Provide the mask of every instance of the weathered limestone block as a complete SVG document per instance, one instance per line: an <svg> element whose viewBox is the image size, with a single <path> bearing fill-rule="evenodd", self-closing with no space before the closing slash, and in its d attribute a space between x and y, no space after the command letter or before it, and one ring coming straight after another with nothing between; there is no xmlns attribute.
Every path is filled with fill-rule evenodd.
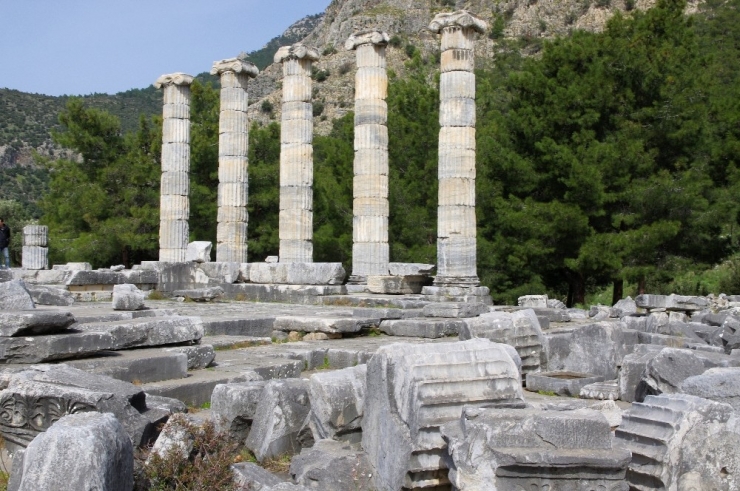
<svg viewBox="0 0 740 491"><path fill-rule="evenodd" d="M545 411L533 409L471 409L465 410L460 420L442 426L442 433L448 444L452 463L449 478L455 489L462 491L538 489L607 489L611 491L627 491L628 487L624 480L631 453L621 448L613 448L609 424L603 415L596 411L585 409L574 411Z"/></svg>
<svg viewBox="0 0 740 491"><path fill-rule="evenodd" d="M189 193L189 176L187 172L163 172L161 178L160 190L162 195L182 196L187 197Z"/></svg>
<svg viewBox="0 0 740 491"><path fill-rule="evenodd" d="M523 374L539 371L541 364L544 339L539 321L533 310L528 309L514 313L494 312L482 314L478 317L465 319L458 337L462 340L478 338L485 338L498 343L503 343L514 347L521 358L521 370Z"/></svg>
<svg viewBox="0 0 740 491"><path fill-rule="evenodd" d="M96 412L65 415L47 431L33 440L23 454L22 476L19 481L18 491L58 490L63 491L96 490L119 491L130 491L133 487L133 447L121 424L112 414L101 414Z"/></svg>
<svg viewBox="0 0 740 491"><path fill-rule="evenodd" d="M373 481L374 471L365 453L340 442L329 440L323 440L317 442L313 447L303 450L291 460L290 473L293 479L299 484L314 489L320 489L324 491L345 491L349 490L364 491L373 491L377 489Z"/></svg>
<svg viewBox="0 0 740 491"><path fill-rule="evenodd" d="M698 311L708 307L709 303L705 297L687 296L676 295L674 294L668 296L660 295L643 294L636 297L635 300L637 307L648 309L662 309L678 311Z"/></svg>
<svg viewBox="0 0 740 491"><path fill-rule="evenodd" d="M24 269L35 270L48 269L48 248L46 247L24 245L22 248L22 268Z"/></svg>
<svg viewBox="0 0 740 491"><path fill-rule="evenodd" d="M203 323L200 317L173 316L169 317L142 318L112 322L77 324L78 329L84 329L86 334L109 334L113 340L113 346L106 349L124 349L194 342L201 339L204 332Z"/></svg>
<svg viewBox="0 0 740 491"><path fill-rule="evenodd" d="M403 263L391 262L389 265L389 275L396 275L404 276L411 275L431 275L437 266L433 264L413 263Z"/></svg>
<svg viewBox="0 0 740 491"><path fill-rule="evenodd" d="M10 281L0 282L0 310L9 311L30 310L35 308L33 300L23 280L12 280Z"/></svg>
<svg viewBox="0 0 740 491"><path fill-rule="evenodd" d="M458 335L463 325L462 319L416 318L409 319L387 320L382 320L379 326L380 331L392 336L414 337L427 338L438 338Z"/></svg>
<svg viewBox="0 0 740 491"><path fill-rule="evenodd" d="M72 293L65 289L54 287L39 285L27 285L27 289L36 305L59 306L69 306L75 303L75 299Z"/></svg>
<svg viewBox="0 0 740 491"><path fill-rule="evenodd" d="M0 434L9 442L24 448L39 434L45 431L65 415L94 411L113 414L121 423L134 445L140 445L151 430L149 421L140 413L146 410L145 395L140 387L105 376L92 374L63 365L37 365L11 375L6 388L0 392Z"/></svg>
<svg viewBox="0 0 740 491"><path fill-rule="evenodd" d="M216 356L215 351L213 346L209 344L200 344L198 345L170 348L165 349L164 351L184 353L187 358L187 370L193 370L202 369L210 366L215 359Z"/></svg>
<svg viewBox="0 0 740 491"><path fill-rule="evenodd" d="M569 371L603 376L608 380L617 378L617 368L625 354L625 340L621 324L617 322L602 321L597 323L588 324L573 330L548 332L548 371Z"/></svg>
<svg viewBox="0 0 740 491"><path fill-rule="evenodd" d="M211 408L214 413L221 418L230 436L236 440L244 441L249 434L257 407L266 383L260 379L248 382L240 383L220 384L216 385L211 396Z"/></svg>
<svg viewBox="0 0 740 491"><path fill-rule="evenodd" d="M293 455L300 452L302 448L313 446L313 438L308 424L310 415L309 381L301 379L288 379L286 380L271 380L265 386L255 412L251 430L245 444L254 454L259 461L273 457L278 457L286 454Z"/></svg>
<svg viewBox="0 0 740 491"><path fill-rule="evenodd" d="M138 289L135 285L129 284L124 284L120 285L114 285L112 302L113 310L118 310L133 311L143 309L145 300L145 293Z"/></svg>
<svg viewBox="0 0 740 491"><path fill-rule="evenodd" d="M186 256L185 260L199 263L210 262L212 245L211 241L195 241L188 244L186 252Z"/></svg>
<svg viewBox="0 0 740 491"><path fill-rule="evenodd" d="M379 275L369 274L366 278L367 288L371 293L386 294L419 294L425 285L429 284L429 277L419 275L401 276Z"/></svg>
<svg viewBox="0 0 740 491"><path fill-rule="evenodd" d="M367 384L362 445L376 471L376 484L379 489L390 490L447 485L446 444L440 434L440 425L459 418L464 405L472 404L480 406L502 404L508 407L522 405L521 378L514 362L504 347L486 340L472 340L463 342L416 345L400 343L381 347L367 364Z"/></svg>
<svg viewBox="0 0 740 491"><path fill-rule="evenodd" d="M332 439L355 443L361 441L362 421L365 399L367 365L359 365L339 370L313 374L309 380L309 394L311 402L311 411L310 426L315 440Z"/></svg>
<svg viewBox="0 0 740 491"><path fill-rule="evenodd" d="M190 147L189 143L163 143L162 148L162 172L167 173L172 172L185 173L189 173L190 151Z"/></svg>
<svg viewBox="0 0 740 491"><path fill-rule="evenodd" d="M26 225L23 229L23 246L34 246L47 247L48 243L48 227L43 225Z"/></svg>
<svg viewBox="0 0 740 491"><path fill-rule="evenodd" d="M341 263L314 263L310 262L304 263L296 262L292 263L251 263L249 273L249 281L253 283L274 284L324 285L334 285L342 283L346 274Z"/></svg>
<svg viewBox="0 0 740 491"><path fill-rule="evenodd" d="M637 386L639 384L648 362L659 354L663 347L652 345L638 345L633 353L627 355L623 358L621 367L619 373L618 382L620 395L619 399L626 402L634 402L635 400Z"/></svg>
<svg viewBox="0 0 740 491"><path fill-rule="evenodd" d="M527 295L525 296L520 296L518 299L518 306L528 308L548 308L548 299L547 295Z"/></svg>
<svg viewBox="0 0 740 491"><path fill-rule="evenodd" d="M428 317L459 318L467 318L476 317L489 312L488 306L480 303L466 303L444 302L435 302L427 304L423 308L423 316Z"/></svg>
<svg viewBox="0 0 740 491"><path fill-rule="evenodd" d="M285 482L281 478L256 464L249 462L240 462L231 466L234 476L235 484L243 489L251 491L269 491L273 490L275 486Z"/></svg>
<svg viewBox="0 0 740 491"><path fill-rule="evenodd" d="M699 375L690 376L678 384L678 392L696 396L731 405L736 411L740 411L740 368L736 367L711 368Z"/></svg>
<svg viewBox="0 0 740 491"><path fill-rule="evenodd" d="M22 336L57 333L64 330L75 322L75 318L70 311L6 311L0 312L0 336L8 337L13 336Z"/></svg>
<svg viewBox="0 0 740 491"><path fill-rule="evenodd" d="M585 399L603 400L616 401L619 397L619 387L617 379L611 381L597 382L589 384L581 388L579 395L580 398Z"/></svg>
<svg viewBox="0 0 740 491"><path fill-rule="evenodd" d="M668 489L689 490L740 489L740 475L733 470L740 468L740 455L737 451L740 440L740 423L731 406L685 394L648 396L643 403L634 403L629 411L624 413L622 424L615 432L616 444L632 452L632 457L626 477L631 489Z"/></svg>
<svg viewBox="0 0 740 491"><path fill-rule="evenodd" d="M529 391L536 392L551 392L559 395L573 397L578 397L583 387L593 383L604 381L604 377L591 374L561 371L555 372L531 372L526 374L526 386Z"/></svg>
<svg viewBox="0 0 740 491"><path fill-rule="evenodd" d="M705 363L694 354L693 350L668 348L664 348L654 357L647 362L645 369L636 388L635 401L641 402L649 395L669 394L679 392L679 385L686 379L695 375L699 375L706 371Z"/></svg>
<svg viewBox="0 0 740 491"><path fill-rule="evenodd" d="M101 332L83 332L70 334L49 334L41 336L32 336L0 338L0 363L5 364L13 363L28 364L79 358L89 356L103 350L110 350L115 348L114 338L109 333Z"/></svg>

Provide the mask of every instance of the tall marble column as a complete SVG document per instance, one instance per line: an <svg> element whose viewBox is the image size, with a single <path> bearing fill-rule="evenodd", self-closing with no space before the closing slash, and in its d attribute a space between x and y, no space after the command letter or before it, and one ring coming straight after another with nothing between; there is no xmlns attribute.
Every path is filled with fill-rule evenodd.
<svg viewBox="0 0 740 491"><path fill-rule="evenodd" d="M280 167L279 262L313 262L313 150L312 146L313 134L313 115L311 70L313 61L319 60L319 54L317 50L299 43L280 48L274 58L274 63L282 63L284 76L283 81Z"/></svg>
<svg viewBox="0 0 740 491"><path fill-rule="evenodd" d="M184 262L189 238L189 175L190 153L190 86L194 78L181 72L167 75L163 75L156 80L155 87L164 89L163 123L162 168L160 206L159 261Z"/></svg>
<svg viewBox="0 0 740 491"><path fill-rule="evenodd" d="M247 263L248 191L248 97L247 86L249 79L257 76L259 71L255 65L250 62L235 58L215 62L211 70L211 75L219 75L221 84L219 130L219 162L218 173L219 177L217 227L217 240L216 261Z"/></svg>
<svg viewBox="0 0 740 491"><path fill-rule="evenodd" d="M389 40L388 34L377 31L367 31L351 35L345 45L347 50L356 50L357 70L355 81L355 118L353 204L353 271L348 282L356 284L366 284L368 276L384 276L389 274L388 218L389 214L388 192L389 184L388 132L387 125L387 105L386 101L388 81L386 69L386 46Z"/></svg>
<svg viewBox="0 0 740 491"><path fill-rule="evenodd" d="M437 15L429 26L433 32L441 33L440 124L438 173L439 183L438 205L437 274L434 285L446 287L476 287L479 283L476 258L475 170L475 131L476 117L474 59L474 38L476 33L484 32L487 26L485 22L465 10Z"/></svg>

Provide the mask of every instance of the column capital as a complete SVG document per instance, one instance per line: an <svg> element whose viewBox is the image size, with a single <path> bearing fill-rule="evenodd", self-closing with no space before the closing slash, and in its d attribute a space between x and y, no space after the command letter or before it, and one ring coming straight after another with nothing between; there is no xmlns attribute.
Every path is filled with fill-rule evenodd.
<svg viewBox="0 0 740 491"><path fill-rule="evenodd" d="M226 72L232 72L238 74L244 74L251 78L255 78L259 74L259 70L256 65L248 61L236 57L234 58L225 59L214 62L210 72L213 75L220 75Z"/></svg>
<svg viewBox="0 0 740 491"><path fill-rule="evenodd" d="M297 43L290 46L284 46L278 49L274 57L274 63L280 63L292 59L307 59L311 61L317 61L320 57L318 50L316 48L307 46L301 43Z"/></svg>
<svg viewBox="0 0 740 491"><path fill-rule="evenodd" d="M177 73L161 75L154 83L155 88L159 89L166 86L172 85L185 86L189 86L193 82L194 78L193 76L184 73L178 72Z"/></svg>
<svg viewBox="0 0 740 491"><path fill-rule="evenodd" d="M436 33L440 33L444 28L451 27L469 28L479 33L483 33L488 28L488 24L482 19L466 10L461 10L451 13L441 13L435 16L429 26L430 30Z"/></svg>
<svg viewBox="0 0 740 491"><path fill-rule="evenodd" d="M369 30L352 34L345 43L345 48L348 50L354 50L358 47L365 44L370 44L382 46L387 45L390 39L389 35L384 32L376 30Z"/></svg>

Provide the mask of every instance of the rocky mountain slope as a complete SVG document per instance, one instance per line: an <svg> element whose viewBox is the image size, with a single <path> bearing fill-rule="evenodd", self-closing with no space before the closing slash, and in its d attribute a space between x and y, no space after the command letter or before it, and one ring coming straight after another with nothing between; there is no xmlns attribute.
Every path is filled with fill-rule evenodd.
<svg viewBox="0 0 740 491"><path fill-rule="evenodd" d="M466 9L477 14L489 23L488 34L480 37L476 47L478 67L493 63L496 51L507 41L514 39L521 40L519 46L527 54L536 55L542 40L565 35L575 29L599 31L616 12L628 13L636 9L643 10L653 6L656 0L334 0L329 6L322 20L302 42L317 47L322 53L322 58L315 63L314 100L321 110L315 110L315 129L321 135L329 132L332 120L345 114L353 109L354 71L354 53L344 50L344 42L354 32L369 29L385 30L393 39L388 51L388 68L403 77L408 56L416 49L430 62L434 63L439 49L439 38L426 28L437 12ZM264 123L279 119L281 66L271 65L264 69L252 85L250 117ZM688 11L693 13L702 0L689 0Z"/></svg>

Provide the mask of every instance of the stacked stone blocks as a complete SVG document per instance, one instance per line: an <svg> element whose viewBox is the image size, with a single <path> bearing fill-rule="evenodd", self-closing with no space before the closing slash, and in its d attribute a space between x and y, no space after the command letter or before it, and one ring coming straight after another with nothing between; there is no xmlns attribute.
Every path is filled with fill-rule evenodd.
<svg viewBox="0 0 740 491"><path fill-rule="evenodd" d="M162 166L160 205L160 245L159 260L167 262L185 261L189 235L189 178L190 156L190 85L193 80L192 76L181 73L160 76L155 83L155 88L164 88Z"/></svg>
<svg viewBox="0 0 740 491"><path fill-rule="evenodd" d="M22 269L38 270L48 269L48 227L40 225L28 225L23 228Z"/></svg>
<svg viewBox="0 0 740 491"><path fill-rule="evenodd" d="M210 73L221 77L219 131L219 170L217 244L216 258L218 262L247 262L248 192L248 95L247 86L249 79L257 76L259 71L252 63L236 58L232 58L215 62Z"/></svg>
<svg viewBox="0 0 740 491"><path fill-rule="evenodd" d="M311 70L313 62L319 59L318 51L298 43L291 46L280 48L274 58L275 63L283 63L283 85L281 136L279 236L280 242L279 262L313 262L313 256L313 147L313 115Z"/></svg>
<svg viewBox="0 0 740 491"><path fill-rule="evenodd" d="M368 276L387 276L389 269L388 221L389 211L388 193L389 189L389 172L387 110L386 100L388 83L386 68L386 46L390 38L385 32L367 31L352 35L347 41L345 47L356 52L357 68L355 90L355 119L353 205L353 271L349 282L357 284L366 284Z"/></svg>
<svg viewBox="0 0 740 491"><path fill-rule="evenodd" d="M439 184L438 211L438 265L435 285L473 287L478 285L476 253L475 180L475 130L476 118L474 60L474 37L476 32L484 32L487 26L485 22L465 11L437 15L430 25L430 30L442 34L441 51L439 162L438 169Z"/></svg>

